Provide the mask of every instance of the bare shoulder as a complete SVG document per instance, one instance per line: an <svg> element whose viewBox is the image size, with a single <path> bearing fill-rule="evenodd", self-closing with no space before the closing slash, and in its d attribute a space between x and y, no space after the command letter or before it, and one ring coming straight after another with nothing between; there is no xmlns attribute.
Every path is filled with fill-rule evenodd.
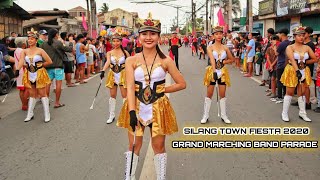
<svg viewBox="0 0 320 180"><path fill-rule="evenodd" d="M129 56L126 60L126 64L130 65L134 64L136 60L136 56Z"/></svg>
<svg viewBox="0 0 320 180"><path fill-rule="evenodd" d="M161 62L164 67L166 68L171 65L175 65L173 59L169 58L171 57L166 56L166 58L161 60L163 62Z"/></svg>

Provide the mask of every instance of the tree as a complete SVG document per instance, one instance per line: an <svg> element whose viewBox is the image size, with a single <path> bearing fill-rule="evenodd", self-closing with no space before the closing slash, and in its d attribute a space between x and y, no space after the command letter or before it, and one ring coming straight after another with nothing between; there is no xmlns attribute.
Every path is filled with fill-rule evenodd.
<svg viewBox="0 0 320 180"><path fill-rule="evenodd" d="M103 4L100 9L100 12L103 13L107 13L109 9L109 5L107 3L103 3Z"/></svg>
<svg viewBox="0 0 320 180"><path fill-rule="evenodd" d="M240 4L240 0L232 0L232 11L234 16L237 17L241 12ZM227 10L228 0L214 0L214 7L218 8L218 6L219 8L221 4L223 6L221 6L225 11Z"/></svg>

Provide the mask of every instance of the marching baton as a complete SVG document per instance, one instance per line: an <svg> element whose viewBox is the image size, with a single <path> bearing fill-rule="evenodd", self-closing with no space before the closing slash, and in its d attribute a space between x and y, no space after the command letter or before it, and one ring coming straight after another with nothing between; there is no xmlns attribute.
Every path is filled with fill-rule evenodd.
<svg viewBox="0 0 320 180"><path fill-rule="evenodd" d="M7 97L13 86L16 81L16 79L14 79L13 83L11 85L9 90L2 101L2 103L4 103Z"/></svg>
<svg viewBox="0 0 320 180"><path fill-rule="evenodd" d="M93 100L92 104L90 108L92 110L97 96L102 83L102 78L100 82L100 83L95 96Z"/></svg>
<svg viewBox="0 0 320 180"><path fill-rule="evenodd" d="M133 163L134 151L136 140L136 129L134 132L134 137L132 151L131 159L130 170L130 177L131 179L132 169Z"/></svg>

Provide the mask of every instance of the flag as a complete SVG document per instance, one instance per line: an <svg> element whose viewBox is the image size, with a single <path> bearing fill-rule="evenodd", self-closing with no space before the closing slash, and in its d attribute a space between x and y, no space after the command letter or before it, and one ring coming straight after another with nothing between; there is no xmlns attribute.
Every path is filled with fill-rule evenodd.
<svg viewBox="0 0 320 180"><path fill-rule="evenodd" d="M222 11L222 9L220 8L217 14L218 20L219 27L220 26L224 26L225 24L224 17Z"/></svg>
<svg viewBox="0 0 320 180"><path fill-rule="evenodd" d="M88 28L85 18L84 13L82 13L82 25L86 32L88 29Z"/></svg>

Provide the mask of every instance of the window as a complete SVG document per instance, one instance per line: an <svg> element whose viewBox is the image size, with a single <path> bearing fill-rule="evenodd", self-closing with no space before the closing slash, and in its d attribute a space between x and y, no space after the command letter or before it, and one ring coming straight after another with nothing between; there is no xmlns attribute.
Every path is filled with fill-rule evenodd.
<svg viewBox="0 0 320 180"><path fill-rule="evenodd" d="M117 25L118 18L116 17L111 17L110 20L112 25Z"/></svg>
<svg viewBox="0 0 320 180"><path fill-rule="evenodd" d="M79 16L82 17L82 13L85 17L86 15L86 13L84 12L79 12Z"/></svg>

